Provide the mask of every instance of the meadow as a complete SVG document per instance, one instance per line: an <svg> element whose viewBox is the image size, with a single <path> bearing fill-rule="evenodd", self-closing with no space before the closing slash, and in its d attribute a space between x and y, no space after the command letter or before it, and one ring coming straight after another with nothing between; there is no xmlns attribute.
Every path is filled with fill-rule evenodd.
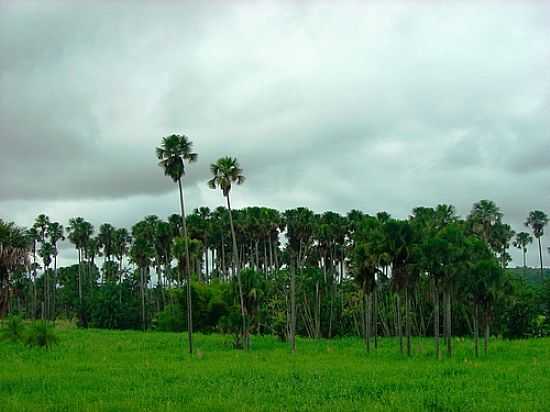
<svg viewBox="0 0 550 412"><path fill-rule="evenodd" d="M550 338L510 341L492 339L488 356L474 359L471 341L455 338L456 355L452 359L434 360L432 339L415 338L413 356L408 358L399 354L398 343L394 338L380 338L378 351L366 354L359 338L316 340L298 339L298 352L292 355L288 345L272 337L253 337L251 352L233 350L230 336L196 334L196 353L191 358L185 351L185 334L127 331L89 330L68 328L58 330L60 343L51 349L28 348L16 343L0 342L0 398L2 411L28 410L33 411L206 410L211 411L234 410L407 410L461 411L550 410Z"/></svg>

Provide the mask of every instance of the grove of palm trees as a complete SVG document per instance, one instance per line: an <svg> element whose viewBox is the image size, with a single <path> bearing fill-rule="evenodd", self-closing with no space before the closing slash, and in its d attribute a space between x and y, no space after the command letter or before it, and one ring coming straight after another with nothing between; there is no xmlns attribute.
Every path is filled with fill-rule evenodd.
<svg viewBox="0 0 550 412"><path fill-rule="evenodd" d="M496 204L486 199L475 203L467 217L459 217L452 205L420 206L413 209L407 219L397 219L382 211L374 214L352 209L345 215L329 211L320 214L303 207L281 211L265 207L231 208L232 187L245 183L245 172L235 157L223 157L211 165L212 178L207 182L210 189L220 188L226 203L213 210L203 206L186 215L184 191L185 178L198 158L191 141L184 134L164 137L156 152L162 171L178 185L181 215L147 216L129 228L117 228L107 222L96 228L82 216L64 222L52 222L46 214L38 215L33 226L25 229L2 220L2 274L1 315L19 314L27 319L74 320L82 327L176 331L188 331L188 351L193 354L193 331L207 333L218 332L234 336L234 348L253 350L253 336L275 335L296 349L296 335L313 339L361 336L367 352L376 350L380 338L398 337L400 353L413 354L415 337L433 336L435 357L453 356L453 336L472 337L475 356L480 355L479 340L483 340L483 354L487 354L491 337L502 336L510 338L541 337L550 333L549 285L540 252L540 279L531 285L521 270L508 271L509 249L513 245L525 253L534 236L540 242L549 219L543 211L528 211L525 226L533 232L514 233ZM73 265L57 267L58 243L66 238L76 251Z"/></svg>

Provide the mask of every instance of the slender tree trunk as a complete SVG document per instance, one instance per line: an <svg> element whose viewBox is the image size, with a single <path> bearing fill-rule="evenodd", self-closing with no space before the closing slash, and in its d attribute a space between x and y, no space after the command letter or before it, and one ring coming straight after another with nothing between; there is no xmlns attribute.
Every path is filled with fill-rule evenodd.
<svg viewBox="0 0 550 412"><path fill-rule="evenodd" d="M410 358L411 354L411 333L410 306L409 291L407 286L405 289L405 311L406 309L405 318L405 324L406 336L407 354Z"/></svg>
<svg viewBox="0 0 550 412"><path fill-rule="evenodd" d="M240 301L242 322L242 335L244 347L247 351L249 347L248 336L245 307L244 302L244 298L242 285L240 273L240 268L237 243L232 216L232 211L230 201L229 193L227 193L226 197L228 212L229 210L229 216L233 247L234 262L236 267L237 278L238 284Z"/></svg>
<svg viewBox="0 0 550 412"><path fill-rule="evenodd" d="M527 273L527 267L526 256L527 250L524 248L522 248L523 254L523 275L524 277Z"/></svg>
<svg viewBox="0 0 550 412"><path fill-rule="evenodd" d="M434 333L435 347L436 359L440 359L440 319L439 296L439 292L437 284L437 281L433 280L433 290L434 312Z"/></svg>
<svg viewBox="0 0 550 412"><path fill-rule="evenodd" d="M81 325L83 322L83 306L82 308L83 300L82 278L82 255L81 250L82 249L78 248L78 283L79 305L79 317Z"/></svg>
<svg viewBox="0 0 550 412"><path fill-rule="evenodd" d="M43 281L44 293L44 298L43 315L44 319L49 319L49 308L48 289L49 285L48 278L48 269L46 266L44 269Z"/></svg>
<svg viewBox="0 0 550 412"><path fill-rule="evenodd" d="M365 294L366 304L366 339L366 349L367 353L370 353L371 345L371 340L372 318L372 291L367 294L369 295Z"/></svg>
<svg viewBox="0 0 550 412"><path fill-rule="evenodd" d="M296 351L296 312L295 289L295 285L296 267L292 260L292 256L290 261L291 269L290 289L291 297L290 295L291 303L291 349L294 354Z"/></svg>
<svg viewBox="0 0 550 412"><path fill-rule="evenodd" d="M32 319L36 319L36 310L37 298L36 277L36 242L33 241L33 283L33 293L32 314Z"/></svg>
<svg viewBox="0 0 550 412"><path fill-rule="evenodd" d="M375 288L373 292L373 325L374 333L373 331L374 343L374 348L377 349L378 347L378 297L377 288Z"/></svg>
<svg viewBox="0 0 550 412"><path fill-rule="evenodd" d="M400 349L400 353L403 354L404 352L403 332L402 328L401 319L401 311L400 296L398 291L396 294L396 300L395 304L396 308L396 324L398 333Z"/></svg>
<svg viewBox="0 0 550 412"><path fill-rule="evenodd" d="M484 355L488 355L488 344L490 332L489 325L489 316L487 312L488 311L485 311L484 318Z"/></svg>
<svg viewBox="0 0 550 412"><path fill-rule="evenodd" d="M205 268L206 280L208 283L209 279L209 261L208 242L206 235L204 240L205 246Z"/></svg>
<svg viewBox="0 0 550 412"><path fill-rule="evenodd" d="M479 312L478 305L476 302L474 305L474 317L473 321L474 327L474 350L476 359L479 355Z"/></svg>
<svg viewBox="0 0 550 412"><path fill-rule="evenodd" d="M539 252L540 264L540 269L541 281L544 281L544 276L543 263L542 254L541 241L540 236L536 239L538 239Z"/></svg>
<svg viewBox="0 0 550 412"><path fill-rule="evenodd" d="M445 327L447 347L447 351L448 357L452 357L452 327L451 298L450 287L446 287L445 290L445 321L446 327Z"/></svg>
<svg viewBox="0 0 550 412"><path fill-rule="evenodd" d="M190 268L189 245L189 240L188 236L185 212L183 188L182 189L181 177L178 181L180 200L181 215L182 221L183 235L185 239L186 264L187 280L186 290L187 300L187 317L188 335L188 339L189 353L192 354L193 352L193 340L192 336L193 332L192 315L191 286L191 273ZM181 287L181 279L178 279L179 287Z"/></svg>
<svg viewBox="0 0 550 412"><path fill-rule="evenodd" d="M53 290L52 302L53 312L53 319L55 323L56 317L56 299L57 279L58 275L57 266L57 246L55 249L56 253L54 257L54 269Z"/></svg>
<svg viewBox="0 0 550 412"><path fill-rule="evenodd" d="M144 332L146 330L145 313L145 301L144 280L144 268L140 268L140 276L141 296L141 308L142 326Z"/></svg>

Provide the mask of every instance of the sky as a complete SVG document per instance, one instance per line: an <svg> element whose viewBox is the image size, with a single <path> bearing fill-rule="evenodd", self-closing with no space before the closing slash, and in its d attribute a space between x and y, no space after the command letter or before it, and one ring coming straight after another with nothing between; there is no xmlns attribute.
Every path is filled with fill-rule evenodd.
<svg viewBox="0 0 550 412"><path fill-rule="evenodd" d="M231 192L234 207L259 205L282 209L305 206L319 212L331 210L343 213L356 208L371 214L384 210L401 219L408 216L413 207L452 203L463 217L481 198L495 201L515 231L521 231L529 210L550 210L550 1L343 1L261 2L17 1L0 0L0 218L29 226L40 212L65 225L70 217L81 216L98 226L104 222L128 227L146 215L167 216L178 211L177 187L159 169L154 151L162 137L176 132L190 137L200 160L189 168L184 181L188 210L204 205L214 208L224 203L221 193L206 187L210 164L223 155L238 157L248 181ZM73 262L75 251L65 244L61 261ZM535 244L528 252L528 264L538 264ZM521 264L520 254L513 250L514 264Z"/></svg>

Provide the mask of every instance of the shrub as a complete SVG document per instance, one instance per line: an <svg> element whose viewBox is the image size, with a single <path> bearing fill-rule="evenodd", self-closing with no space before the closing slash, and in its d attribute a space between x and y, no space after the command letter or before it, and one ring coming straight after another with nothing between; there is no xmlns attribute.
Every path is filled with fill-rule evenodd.
<svg viewBox="0 0 550 412"><path fill-rule="evenodd" d="M23 340L25 330L25 326L23 320L20 316L12 315L14 316L9 316L5 322L1 331L0 340L5 340L15 342Z"/></svg>
<svg viewBox="0 0 550 412"><path fill-rule="evenodd" d="M35 347L42 347L47 349L57 344L59 340L54 331L54 327L45 321L38 321L32 325L25 337L25 342L28 346Z"/></svg>
<svg viewBox="0 0 550 412"><path fill-rule="evenodd" d="M154 326L156 330L162 331L181 332L186 329L186 315L183 311L180 305L176 304L171 304L166 306L164 310L160 312L154 322Z"/></svg>

